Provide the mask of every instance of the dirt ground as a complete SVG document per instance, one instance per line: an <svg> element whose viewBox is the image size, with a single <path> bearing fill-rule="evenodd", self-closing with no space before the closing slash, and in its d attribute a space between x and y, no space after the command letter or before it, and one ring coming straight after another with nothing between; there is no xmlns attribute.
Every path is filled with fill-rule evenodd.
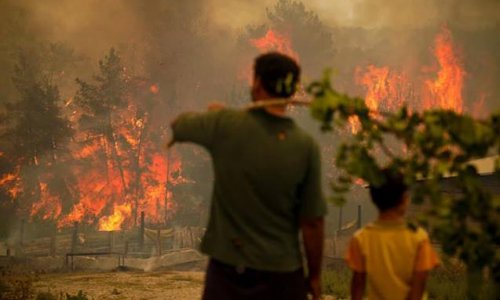
<svg viewBox="0 0 500 300"><path fill-rule="evenodd" d="M127 299L133 300L148 299L175 299L179 300L186 299L200 299L201 295L204 276L204 272L182 272L165 271L161 272L117 272L95 273L78 273L48 274L40 275L39 280L34 283L35 289L39 292L45 292L49 291L55 295L65 294L76 295L80 289L88 296L88 299L101 300L114 299L112 300Z"/></svg>
<svg viewBox="0 0 500 300"><path fill-rule="evenodd" d="M75 296L81 289L88 297L88 299L99 300L117 300L121 299L134 300L156 300L163 299L168 300L172 299L181 300L201 299L201 295L204 277L204 272L198 272L172 271L144 272L129 272L77 273L44 274L34 283L35 289L39 292L50 292L55 295L64 295L68 293ZM322 299L328 300L332 300L336 298L327 296Z"/></svg>

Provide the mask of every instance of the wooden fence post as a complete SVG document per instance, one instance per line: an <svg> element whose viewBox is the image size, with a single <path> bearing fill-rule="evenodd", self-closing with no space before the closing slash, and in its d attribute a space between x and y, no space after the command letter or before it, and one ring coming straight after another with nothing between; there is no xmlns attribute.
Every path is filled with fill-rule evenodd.
<svg viewBox="0 0 500 300"><path fill-rule="evenodd" d="M109 231L108 234L108 246L109 252L113 252L114 244L114 231Z"/></svg>
<svg viewBox="0 0 500 300"><path fill-rule="evenodd" d="M157 229L157 256L161 256L162 251L161 246L161 230L159 229Z"/></svg>
<svg viewBox="0 0 500 300"><path fill-rule="evenodd" d="M49 255L53 257L56 256L56 237L57 233L55 233L51 236L50 241L50 246Z"/></svg>
<svg viewBox="0 0 500 300"><path fill-rule="evenodd" d="M144 247L144 240L145 222L145 214L143 210L141 213L141 218L140 223L138 241L139 239L139 247L140 251L142 251Z"/></svg>
<svg viewBox="0 0 500 300"><path fill-rule="evenodd" d="M357 228L360 229L362 225L362 206L360 205L358 205L358 213L357 224Z"/></svg>
<svg viewBox="0 0 500 300"><path fill-rule="evenodd" d="M72 253L75 253L77 245L78 239L78 222L74 222L74 226L72 235L71 250Z"/></svg>

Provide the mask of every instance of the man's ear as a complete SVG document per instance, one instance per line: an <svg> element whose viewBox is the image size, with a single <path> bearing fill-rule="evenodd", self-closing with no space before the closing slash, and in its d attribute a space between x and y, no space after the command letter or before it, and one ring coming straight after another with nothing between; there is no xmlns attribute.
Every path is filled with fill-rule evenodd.
<svg viewBox="0 0 500 300"><path fill-rule="evenodd" d="M262 84L260 78L257 76L256 75L253 79L252 85L251 88L251 92L252 100L254 101L260 98L260 96L262 88Z"/></svg>
<svg viewBox="0 0 500 300"><path fill-rule="evenodd" d="M262 87L262 85L260 77L256 76L254 78L253 86L255 90L261 89Z"/></svg>

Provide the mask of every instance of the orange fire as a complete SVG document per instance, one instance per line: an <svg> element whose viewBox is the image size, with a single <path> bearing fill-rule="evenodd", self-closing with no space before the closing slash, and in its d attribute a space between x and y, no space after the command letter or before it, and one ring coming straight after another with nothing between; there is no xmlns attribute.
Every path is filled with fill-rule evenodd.
<svg viewBox="0 0 500 300"><path fill-rule="evenodd" d="M442 31L436 36L435 43L434 54L438 62L440 69L435 80L426 80L425 83L426 92L424 92L424 109L428 109L436 107L453 110L458 113L463 112L463 105L462 92L465 73L460 60L454 47L451 32L447 27L443 27Z"/></svg>
<svg viewBox="0 0 500 300"><path fill-rule="evenodd" d="M369 65L366 69L366 71L359 67L356 69L355 76L355 82L359 85L363 86L366 90L365 101L373 116L378 116L378 113L382 111L392 111L402 106L409 95L410 88L407 76L403 73L396 72L391 70L387 67L377 67L373 65ZM348 120L353 134L358 132L361 126L357 117L352 117Z"/></svg>
<svg viewBox="0 0 500 300"><path fill-rule="evenodd" d="M463 112L463 103L462 94L465 72L462 67L462 64L457 54L448 28L443 27L442 31L436 36L433 54L434 54L439 65L437 72L437 77L435 80L427 79L420 83L410 83L405 72L395 71L386 66L382 67L377 67L370 64L366 69L359 67L356 70L356 83L364 87L366 91L365 98L366 104L375 116L380 111L392 111L400 107L405 103L408 105L414 104L410 109L428 109L435 108L450 109L459 113ZM413 102L416 96L413 91L413 86L422 86L421 103L417 105ZM356 133L359 129L360 124L358 120L353 118L349 122L351 126L351 132ZM474 111L480 110L481 103L475 105Z"/></svg>
<svg viewBox="0 0 500 300"><path fill-rule="evenodd" d="M31 215L32 217L36 215L41 216L42 220L56 219L61 215L62 209L61 199L58 197L51 194L48 188L46 183L40 182L40 191L41 193L40 200L32 204Z"/></svg>
<svg viewBox="0 0 500 300"><path fill-rule="evenodd" d="M123 204L121 205L115 205L113 210L113 214L109 216L102 217L99 221L99 231L116 231L122 229L122 225L126 220L126 219L130 217L132 210L130 204Z"/></svg>
<svg viewBox="0 0 500 300"><path fill-rule="evenodd" d="M156 84L152 84L150 87L150 92L153 94L158 94L159 92L159 86Z"/></svg>
<svg viewBox="0 0 500 300"><path fill-rule="evenodd" d="M361 68L357 68L356 73L356 83L365 87L366 91L365 101L369 109L374 113L384 110L390 111L399 108L404 103L405 98L408 94L409 86L408 80L405 74L396 72L391 70L387 67L377 67L370 64L367 68L366 72L362 72Z"/></svg>
<svg viewBox="0 0 500 300"><path fill-rule="evenodd" d="M177 184L187 182L181 175L182 168L180 156L173 151L167 156L163 151L161 143L154 142L149 138L146 130L154 127L148 127L149 115L141 111L140 102L129 99L128 105L118 111L112 121L113 133L113 140L102 136L90 136L84 131L78 131L76 138L77 142L73 150L73 156L82 161L72 170L77 180L74 190L76 201L67 212L61 212L58 216L52 215L46 217L57 220L58 228L70 226L75 222L81 222L96 225L99 230L110 231L128 228L137 222L137 215L144 211L149 222L164 222L167 215L171 217L175 212L175 205L170 188ZM38 206L48 206L42 203L54 203L54 199L44 197L32 208L32 215L39 215L41 211ZM159 93L159 87L155 84L143 86L153 94ZM76 113L74 121L78 121L80 114Z"/></svg>
<svg viewBox="0 0 500 300"><path fill-rule="evenodd" d="M297 60L298 60L299 55L292 49L291 42L288 36L279 33L271 29L269 29L263 37L251 40L250 43L262 52L276 51L287 55Z"/></svg>
<svg viewBox="0 0 500 300"><path fill-rule="evenodd" d="M292 47L292 43L288 35L280 33L270 28L265 34L265 35L259 38L250 39L249 44L257 49L260 53L264 53L274 51L287 55L299 61L299 55L294 51ZM251 83L252 79L252 65L247 63L240 71L237 76L239 80L244 81Z"/></svg>
<svg viewBox="0 0 500 300"><path fill-rule="evenodd" d="M7 190L9 194L10 194L12 198L16 198L22 190L18 175L20 170L16 170L16 172L12 174L7 174L2 177L0 177L0 186L7 186Z"/></svg>

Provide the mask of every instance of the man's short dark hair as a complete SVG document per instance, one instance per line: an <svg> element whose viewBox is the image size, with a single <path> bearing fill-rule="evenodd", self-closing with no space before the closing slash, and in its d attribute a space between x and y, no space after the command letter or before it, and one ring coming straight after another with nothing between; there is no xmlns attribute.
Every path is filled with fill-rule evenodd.
<svg viewBox="0 0 500 300"><path fill-rule="evenodd" d="M404 195L407 191L408 187L405 183L402 174L395 172L389 169L384 169L383 173L385 180L383 184L379 186L370 185L369 189L372 200L376 207L381 211L385 211L393 208L398 206L404 199Z"/></svg>
<svg viewBox="0 0 500 300"><path fill-rule="evenodd" d="M256 58L254 68L254 77L259 78L264 89L270 96L275 97L287 98L291 96L295 93L297 85L300 79L300 68L296 62L291 58L285 55L275 52L271 52L266 54L261 55Z"/></svg>

